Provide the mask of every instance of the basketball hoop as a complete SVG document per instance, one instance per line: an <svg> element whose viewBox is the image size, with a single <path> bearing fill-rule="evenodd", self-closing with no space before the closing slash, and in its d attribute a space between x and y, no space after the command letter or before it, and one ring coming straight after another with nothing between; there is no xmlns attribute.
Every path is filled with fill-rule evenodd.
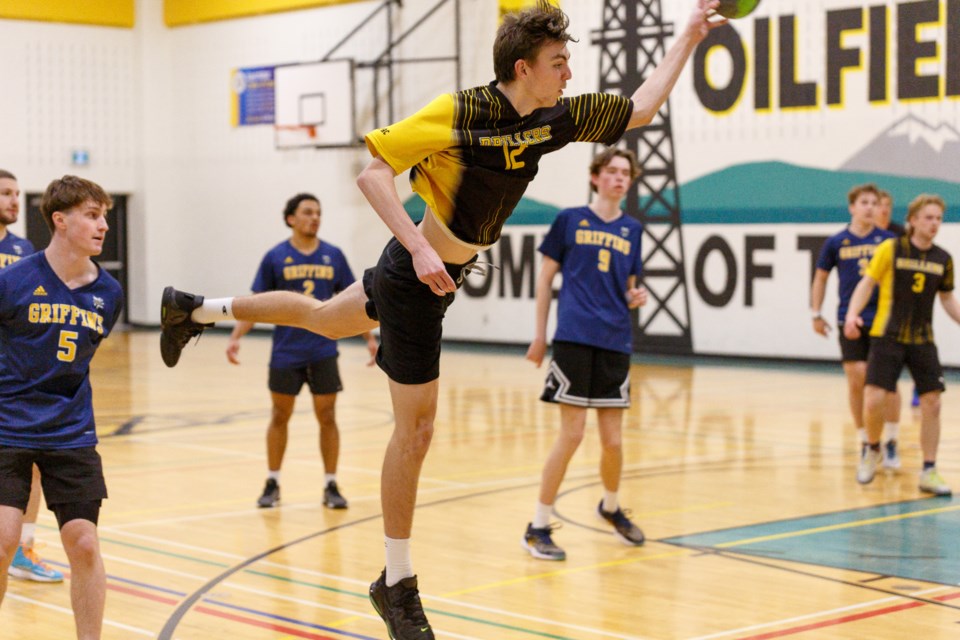
<svg viewBox="0 0 960 640"><path fill-rule="evenodd" d="M317 129L316 125L283 125L275 124L274 127L276 148L293 148L314 146L316 143L317 133Z"/></svg>

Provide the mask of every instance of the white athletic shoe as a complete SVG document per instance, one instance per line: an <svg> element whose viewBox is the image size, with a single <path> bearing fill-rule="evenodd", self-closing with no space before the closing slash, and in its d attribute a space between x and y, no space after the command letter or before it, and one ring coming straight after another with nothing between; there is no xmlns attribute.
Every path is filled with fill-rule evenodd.
<svg viewBox="0 0 960 640"><path fill-rule="evenodd" d="M868 484L874 479L877 468L881 461L882 454L879 450L875 450L868 446L864 448L857 471L857 481L861 484Z"/></svg>

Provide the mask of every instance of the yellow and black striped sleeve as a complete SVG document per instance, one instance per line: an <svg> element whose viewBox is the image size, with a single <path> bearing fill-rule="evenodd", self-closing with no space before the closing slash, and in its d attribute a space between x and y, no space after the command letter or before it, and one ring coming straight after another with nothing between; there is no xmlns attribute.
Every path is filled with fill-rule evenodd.
<svg viewBox="0 0 960 640"><path fill-rule="evenodd" d="M624 133L633 110L633 103L631 99L622 96L600 93L592 93L565 99L575 126L574 140L584 142L600 142L608 145L616 142Z"/></svg>
<svg viewBox="0 0 960 640"><path fill-rule="evenodd" d="M883 336L892 313L894 290L894 259L896 238L889 238L878 245L864 273L878 283L879 289L876 314L870 332L871 336Z"/></svg>
<svg viewBox="0 0 960 640"><path fill-rule="evenodd" d="M454 100L452 94L445 94L436 98L418 112L394 124L370 132L364 137L367 147L373 157L379 156L399 174L412 167L427 157L454 145L456 140L453 128L454 116Z"/></svg>
<svg viewBox="0 0 960 640"><path fill-rule="evenodd" d="M939 287L939 291L948 292L954 290L954 267L952 257L948 254L946 258L944 276Z"/></svg>

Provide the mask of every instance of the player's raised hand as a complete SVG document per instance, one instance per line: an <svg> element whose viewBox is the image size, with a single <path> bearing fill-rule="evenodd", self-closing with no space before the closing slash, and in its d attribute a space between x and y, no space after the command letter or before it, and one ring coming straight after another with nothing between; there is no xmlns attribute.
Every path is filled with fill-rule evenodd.
<svg viewBox="0 0 960 640"><path fill-rule="evenodd" d="M710 30L727 24L728 20L720 15L717 11L721 4L720 0L697 0L697 5L692 13L688 25L688 32L692 34L699 42L706 38Z"/></svg>

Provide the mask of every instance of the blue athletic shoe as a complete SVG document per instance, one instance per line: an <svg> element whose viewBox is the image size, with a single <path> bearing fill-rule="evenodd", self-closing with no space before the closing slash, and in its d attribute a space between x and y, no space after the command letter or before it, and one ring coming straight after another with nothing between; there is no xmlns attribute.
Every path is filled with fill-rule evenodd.
<svg viewBox="0 0 960 640"><path fill-rule="evenodd" d="M918 407L920 403L919 395L917 390L914 386L911 404L912 407Z"/></svg>
<svg viewBox="0 0 960 640"><path fill-rule="evenodd" d="M62 573L46 565L39 557L33 548L25 548L20 544L8 571L10 575L15 577L40 582L62 582L64 577Z"/></svg>

